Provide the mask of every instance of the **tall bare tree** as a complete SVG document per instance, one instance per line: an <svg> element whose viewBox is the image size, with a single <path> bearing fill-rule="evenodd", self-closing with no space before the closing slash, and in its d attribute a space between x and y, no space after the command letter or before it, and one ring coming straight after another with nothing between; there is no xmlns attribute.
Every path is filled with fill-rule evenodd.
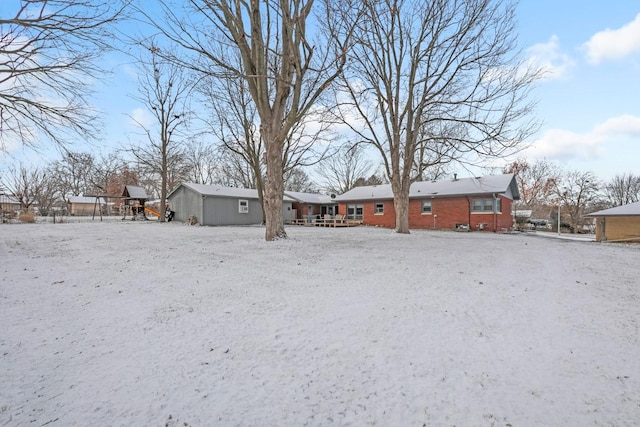
<svg viewBox="0 0 640 427"><path fill-rule="evenodd" d="M62 159L55 162L50 167L51 173L55 175L59 183L59 188L63 197L70 196L76 196L83 195L92 188L91 179L94 167L94 158L92 154L88 153L66 151L63 155Z"/></svg>
<svg viewBox="0 0 640 427"><path fill-rule="evenodd" d="M208 79L203 80L199 88L214 115L209 121L212 132L220 141L219 148L222 152L220 158L222 165L234 182L239 182L247 188L257 189L259 201L264 211L264 196L266 172L265 147L259 128L258 113L245 80L240 78L234 79ZM285 182L293 176L301 176L297 171L302 167L311 166L323 160L331 147L324 138L329 135L328 128L329 124L318 120L319 113L315 112L304 117L292 127L284 143L283 149L282 170ZM265 216L262 222L267 222Z"/></svg>
<svg viewBox="0 0 640 427"><path fill-rule="evenodd" d="M349 14L343 18L356 26L354 47L351 52L339 95L343 103L340 110L345 123L358 135L360 142L372 145L379 153L393 191L397 233L408 233L408 196L411 183L420 177L421 170L454 160L461 161L467 156L499 156L515 149L535 129L535 124L526 119L533 106L527 102L528 93L538 71L526 68L515 52L515 6L503 0L373 0L364 2L365 13Z"/></svg>
<svg viewBox="0 0 640 427"><path fill-rule="evenodd" d="M38 187L44 176L44 169L37 166L28 167L21 163L18 167L13 167L9 168L8 173L4 174L2 185L8 192L8 194L18 200L20 204L20 210L26 212L36 203L38 194Z"/></svg>
<svg viewBox="0 0 640 427"><path fill-rule="evenodd" d="M196 57L183 59L184 65L208 75L215 73L219 78L244 79L257 111L260 123L260 134L265 147L266 179L264 202L266 221L265 237L267 241L286 237L283 219L282 203L284 192L283 164L285 144L293 129L310 111L324 92L340 73L345 62L348 45L346 41L351 33L332 6L349 8L360 3L326 0L283 0L261 1L227 0L186 0L190 10L183 14L175 13L168 1L162 1L167 20L158 26L162 33ZM313 7L316 12L315 32L307 31ZM240 67L228 59L241 57Z"/></svg>
<svg viewBox="0 0 640 427"><path fill-rule="evenodd" d="M212 184L216 182L219 171L219 167L218 154L215 146L209 142L203 140L199 138L192 138L184 145L184 162L187 168L187 174L184 178L188 181L201 184Z"/></svg>
<svg viewBox="0 0 640 427"><path fill-rule="evenodd" d="M572 234L579 230L583 222L583 217L587 212L588 207L596 203L598 198L598 193L600 189L600 183L592 172L586 172L574 170L566 172L560 177L560 181L549 181L555 190L556 199L559 206L560 217L562 217L562 209L568 214L568 221Z"/></svg>
<svg viewBox="0 0 640 427"><path fill-rule="evenodd" d="M180 137L178 133L187 125L189 113L188 106L188 99L191 87L182 67L164 59L158 46L151 44L148 57L141 58L138 90L140 95L136 98L145 105L154 118L155 123L150 125L137 121L146 134L148 144L131 150L135 157L149 172L158 174L161 180L160 191L160 223L165 221L165 206L168 190L173 188L186 172L184 165L182 148L176 139Z"/></svg>
<svg viewBox="0 0 640 427"><path fill-rule="evenodd" d="M614 176L605 186L605 190L610 203L614 207L640 201L640 176L629 172Z"/></svg>
<svg viewBox="0 0 640 427"><path fill-rule="evenodd" d="M544 160L539 160L533 163L523 159L518 159L506 166L503 170L504 173L511 173L515 174L520 194L519 206L523 208L535 209L537 205L548 202L549 197L557 193L556 189L553 184L559 180L562 173L561 169L557 164Z"/></svg>
<svg viewBox="0 0 640 427"><path fill-rule="evenodd" d="M102 73L96 61L106 50L113 38L108 35L110 25L122 17L127 0L3 0L0 21L0 152L11 139L33 147L43 136L59 143L66 142L71 134L79 135L83 138L95 138L96 115L87 98L94 78Z"/></svg>
<svg viewBox="0 0 640 427"><path fill-rule="evenodd" d="M363 147L358 145L342 147L335 155L329 157L319 164L315 172L321 177L323 189L331 193L342 194L356 186L356 182L360 179L365 178L372 173L373 165L367 158Z"/></svg>

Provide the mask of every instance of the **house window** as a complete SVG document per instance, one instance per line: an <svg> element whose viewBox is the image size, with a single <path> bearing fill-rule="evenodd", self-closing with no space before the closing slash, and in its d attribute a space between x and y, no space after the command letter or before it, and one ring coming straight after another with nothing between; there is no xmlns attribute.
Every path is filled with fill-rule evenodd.
<svg viewBox="0 0 640 427"><path fill-rule="evenodd" d="M360 220L364 219L363 218L363 205L347 205L347 219Z"/></svg>
<svg viewBox="0 0 640 427"><path fill-rule="evenodd" d="M430 200L426 200L428 201L423 201L422 206L422 213L425 214L431 214L432 212L432 201Z"/></svg>
<svg viewBox="0 0 640 427"><path fill-rule="evenodd" d="M384 213L384 204L382 203L376 203L375 206L374 213L377 215L383 215Z"/></svg>
<svg viewBox="0 0 640 427"><path fill-rule="evenodd" d="M243 213L244 214L249 213L249 207L248 200L241 200L243 199L239 200L239 213Z"/></svg>
<svg viewBox="0 0 640 427"><path fill-rule="evenodd" d="M484 199L473 199L472 204L472 212L501 212L501 199L497 198L496 199L490 198L486 198Z"/></svg>

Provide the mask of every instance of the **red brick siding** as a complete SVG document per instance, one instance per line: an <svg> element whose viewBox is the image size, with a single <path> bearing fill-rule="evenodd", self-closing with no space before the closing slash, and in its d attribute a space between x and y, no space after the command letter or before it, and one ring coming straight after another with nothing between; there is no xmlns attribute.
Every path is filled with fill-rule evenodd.
<svg viewBox="0 0 640 427"><path fill-rule="evenodd" d="M469 224L473 230L479 229L479 224L486 224L484 230L495 231L505 228L510 228L514 225L511 213L512 200L498 195L502 200L502 212L497 214L489 213L470 213L470 201L473 197L437 198L432 198L432 214L422 214L422 204L425 199L412 199L409 203L409 226L413 229L455 229L456 224ZM339 214L346 215L347 204L363 204L363 224L391 228L395 228L395 212L393 201L387 201L376 201L340 203L338 208ZM375 203L384 203L384 215L375 215Z"/></svg>

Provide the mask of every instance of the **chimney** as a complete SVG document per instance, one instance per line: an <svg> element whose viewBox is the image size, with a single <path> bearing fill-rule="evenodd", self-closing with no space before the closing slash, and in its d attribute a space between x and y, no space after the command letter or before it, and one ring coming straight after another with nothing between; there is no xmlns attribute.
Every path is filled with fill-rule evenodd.
<svg viewBox="0 0 640 427"><path fill-rule="evenodd" d="M454 176L453 181L457 181L457 173L454 173L453 176Z"/></svg>

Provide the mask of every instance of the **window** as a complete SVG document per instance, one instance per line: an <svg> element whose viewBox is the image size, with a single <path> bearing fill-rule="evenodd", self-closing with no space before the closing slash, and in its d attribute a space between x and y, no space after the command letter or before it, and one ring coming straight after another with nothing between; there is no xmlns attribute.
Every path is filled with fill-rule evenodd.
<svg viewBox="0 0 640 427"><path fill-rule="evenodd" d="M428 214L432 213L432 201L430 200L426 200L428 201L423 201L422 206L422 213L424 214Z"/></svg>
<svg viewBox="0 0 640 427"><path fill-rule="evenodd" d="M472 212L501 212L501 199L497 198L496 199L490 198L486 198L484 199L473 199L472 204ZM493 207L495 202L495 208Z"/></svg>
<svg viewBox="0 0 640 427"><path fill-rule="evenodd" d="M249 209L248 200L239 200L239 213L248 213L249 211Z"/></svg>
<svg viewBox="0 0 640 427"><path fill-rule="evenodd" d="M364 219L363 218L363 205L347 205L347 219L360 220Z"/></svg>
<svg viewBox="0 0 640 427"><path fill-rule="evenodd" d="M377 215L383 215L384 213L384 204L382 203L376 203L375 206L374 213Z"/></svg>

